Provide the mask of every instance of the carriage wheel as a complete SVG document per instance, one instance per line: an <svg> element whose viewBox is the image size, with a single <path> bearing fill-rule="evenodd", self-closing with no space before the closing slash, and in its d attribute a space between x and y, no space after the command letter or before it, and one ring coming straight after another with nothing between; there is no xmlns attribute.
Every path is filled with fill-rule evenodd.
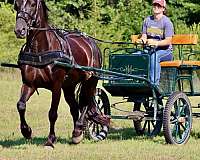
<svg viewBox="0 0 200 160"><path fill-rule="evenodd" d="M88 121L87 126L87 132L90 138L96 141L102 140L106 138L107 136L108 130L108 126L104 125L103 126L92 121ZM105 115L110 115L110 103L107 95L103 89L99 88L97 88L95 99L97 104L97 112L98 110L100 114L103 113Z"/></svg>
<svg viewBox="0 0 200 160"><path fill-rule="evenodd" d="M162 127L163 109L161 109L157 112L157 116L158 120L154 121L156 120L147 120L149 119L142 121L133 121L134 127L135 129L137 134L140 135L146 135L152 137L153 137L157 136L160 132ZM146 113L151 112L153 113L153 109L150 105L149 107L149 103L145 103L143 104L146 111ZM140 111L141 105L141 103L139 103L134 105L134 109L132 110L136 111Z"/></svg>
<svg viewBox="0 0 200 160"><path fill-rule="evenodd" d="M168 99L164 110L163 121L163 130L166 142L170 144L176 144L178 145L185 144L189 139L190 134L192 126L192 116L191 105L189 100L185 93L181 92L174 92Z"/></svg>

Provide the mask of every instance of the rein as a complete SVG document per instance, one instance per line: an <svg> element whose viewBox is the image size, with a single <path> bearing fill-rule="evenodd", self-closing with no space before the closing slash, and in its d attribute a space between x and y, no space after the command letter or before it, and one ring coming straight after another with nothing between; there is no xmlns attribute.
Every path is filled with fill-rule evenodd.
<svg viewBox="0 0 200 160"><path fill-rule="evenodd" d="M67 39L67 36L64 36L64 32L71 33L76 33L80 35L81 36L89 37L90 38L101 43L118 44L134 44L130 42L119 42L107 41L99 39L98 39L78 30L70 30L55 28L44 28L28 27L28 30L31 31L54 31L55 34L61 46L61 51L54 51L37 53L37 54L30 52L28 52L22 51L26 48L23 46L20 53L18 57L18 64L26 64L38 67L40 67L53 63L55 60L60 61L64 61L70 64L74 64L75 63L73 60L71 51L70 46ZM67 43L69 52L69 55L65 55L64 50L63 52L63 47L58 37L59 36L64 39ZM38 33L36 33L31 41L32 42ZM63 36L61 35L63 32ZM28 43L30 45L32 43ZM24 45L27 45L27 42L26 44ZM59 31L61 32L56 32Z"/></svg>
<svg viewBox="0 0 200 160"><path fill-rule="evenodd" d="M114 41L106 40L99 39L89 35L85 33L78 30L70 30L55 28L42 28L30 27L27 29L31 30L46 31L62 31L76 33L80 33L80 35L86 36L95 40L96 41L97 41L101 43L118 44L135 44L131 42Z"/></svg>

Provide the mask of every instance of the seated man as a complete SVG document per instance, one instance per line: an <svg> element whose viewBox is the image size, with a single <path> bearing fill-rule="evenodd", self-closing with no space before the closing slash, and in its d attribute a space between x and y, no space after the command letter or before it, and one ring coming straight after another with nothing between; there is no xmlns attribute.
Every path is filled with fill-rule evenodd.
<svg viewBox="0 0 200 160"><path fill-rule="evenodd" d="M152 16L148 16L144 21L142 28L142 35L140 39L142 42L151 46L155 46L156 47L155 51L156 52L151 55L150 70L150 81L156 85L159 85L161 67L160 66L160 62L163 61L169 61L173 59L172 52L172 44L171 46L172 37L174 34L173 24L167 16L165 16L166 7L166 3L165 0L153 0L153 14Z"/></svg>
<svg viewBox="0 0 200 160"><path fill-rule="evenodd" d="M144 20L142 28L142 35L139 41L143 43L151 46L155 46L155 52L151 54L150 59L150 82L158 86L159 84L161 67L160 66L160 62L165 61L169 61L173 59L172 52L172 46L171 41L172 43L172 37L174 34L174 30L173 25L169 18L165 15L166 9L166 1L164 0L153 0L152 7L153 15L149 16ZM141 103L142 100L137 101L139 102L136 101L134 106L134 110L139 110Z"/></svg>

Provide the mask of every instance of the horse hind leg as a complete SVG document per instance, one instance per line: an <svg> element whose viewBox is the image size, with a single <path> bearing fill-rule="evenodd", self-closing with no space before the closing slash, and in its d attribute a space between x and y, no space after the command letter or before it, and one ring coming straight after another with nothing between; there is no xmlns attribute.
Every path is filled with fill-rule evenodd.
<svg viewBox="0 0 200 160"><path fill-rule="evenodd" d="M30 139L32 134L32 130L31 129L28 125L25 119L26 103L32 95L33 94L35 90L33 88L26 86L28 85L23 84L21 88L21 95L19 100L17 104L17 108L20 116L20 127L22 135L27 139Z"/></svg>
<svg viewBox="0 0 200 160"><path fill-rule="evenodd" d="M76 136L83 132L84 128L84 125L87 120L88 119L93 121L96 123L103 125L109 126L110 122L110 118L101 114L98 113L96 104L95 99L96 92L96 88L98 81L99 80L95 77L92 77L86 81L83 82L82 85L80 94L79 99L79 104L81 111L82 109L81 115L79 119L76 123L76 125L73 133L73 139L75 143L79 143L81 139L79 137L81 136Z"/></svg>
<svg viewBox="0 0 200 160"><path fill-rule="evenodd" d="M87 111L88 118L96 123L103 125L109 126L110 124L110 118L100 113L99 112L97 108L98 108L95 98L96 92L96 88L98 81L98 79L97 78L93 76L88 80L86 82L83 86L82 91L80 95L80 104L87 105L88 105L88 113Z"/></svg>

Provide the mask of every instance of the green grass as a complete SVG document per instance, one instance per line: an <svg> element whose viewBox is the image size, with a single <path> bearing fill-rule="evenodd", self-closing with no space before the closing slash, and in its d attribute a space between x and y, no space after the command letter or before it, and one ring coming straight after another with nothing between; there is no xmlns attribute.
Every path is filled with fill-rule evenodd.
<svg viewBox="0 0 200 160"><path fill-rule="evenodd" d="M6 70L0 72L0 160L4 159L9 160L19 159L28 160L52 160L57 159L62 160L75 159L80 160L91 159L89 160L116 159L124 160L131 159L166 160L175 160L179 159L184 160L192 159L196 160L200 159L200 119L194 119L193 126L193 130L189 141L186 145L180 146L166 145L162 133L154 139L149 139L146 137L142 137L136 136L134 129L132 127L132 122L127 120L115 120L111 123L115 126L120 128L119 130L110 132L107 139L100 142L96 142L86 139L78 145L71 145L72 119L69 112L69 108L64 101L63 96L61 100L58 113L59 116L56 125L56 134L58 139L54 149L47 149L42 145L45 143L49 130L48 113L50 102L51 93L49 91L42 89L39 90L40 95L34 94L27 104L26 118L28 123L32 128L33 132L33 139L29 141L25 140L22 136L19 129L19 118L16 106L20 93L21 79L19 71ZM197 97L192 99L192 104L196 105L200 102ZM120 99L110 97L110 101L116 101Z"/></svg>

